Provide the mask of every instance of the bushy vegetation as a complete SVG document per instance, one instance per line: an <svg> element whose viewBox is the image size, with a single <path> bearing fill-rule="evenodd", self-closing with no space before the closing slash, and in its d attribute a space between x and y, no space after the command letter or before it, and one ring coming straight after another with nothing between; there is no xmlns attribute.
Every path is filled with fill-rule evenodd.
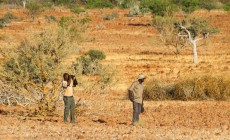
<svg viewBox="0 0 230 140"><path fill-rule="evenodd" d="M195 77L188 79L186 79L178 83L170 85L164 86L166 85L159 84L159 81L153 80L147 83L145 87L144 94L144 98L148 100L163 100L167 99L172 100L229 100L230 98L230 80L227 78L223 76L214 76L206 75L204 76Z"/></svg>
<svg viewBox="0 0 230 140"><path fill-rule="evenodd" d="M98 8L113 8L114 6L110 1L106 0L90 0L86 2L85 7L89 9Z"/></svg>
<svg viewBox="0 0 230 140"><path fill-rule="evenodd" d="M72 12L76 14L79 14L85 12L85 10L81 8L77 7L75 7L71 9L71 13Z"/></svg>
<svg viewBox="0 0 230 140"><path fill-rule="evenodd" d="M168 96L166 91L164 87L161 82L155 79L154 79L145 84L144 92L143 97L146 100L166 100L171 98Z"/></svg>
<svg viewBox="0 0 230 140"><path fill-rule="evenodd" d="M88 52L76 59L72 66L73 72L74 73L77 75L81 76L85 76L88 78L87 79L82 86L85 90L83 90L87 93L94 94L103 93L107 93L110 88L110 87L114 81L115 72L111 66L106 66L102 65L100 60L102 60L106 58L104 52L97 50L89 50Z"/></svg>
<svg viewBox="0 0 230 140"><path fill-rule="evenodd" d="M98 74L100 71L102 67L102 66L99 62L99 60L102 60L106 58L105 54L101 51L97 50L90 50L84 55L83 55L79 58L77 58L76 63L73 64L73 66L75 73L79 73L84 75L91 74Z"/></svg>
<svg viewBox="0 0 230 140"><path fill-rule="evenodd" d="M114 12L112 13L107 15L103 17L103 20L112 20L118 18L118 14Z"/></svg>
<svg viewBox="0 0 230 140"><path fill-rule="evenodd" d="M4 28L7 24L10 24L11 20L13 20L19 18L11 13L6 13L3 18L0 18L0 29Z"/></svg>
<svg viewBox="0 0 230 140"><path fill-rule="evenodd" d="M45 17L46 21L50 23L55 22L57 22L58 21L56 17L54 16L48 16L46 15Z"/></svg>
<svg viewBox="0 0 230 140"><path fill-rule="evenodd" d="M134 1L132 0L123 0L119 6L121 9L129 8L133 5Z"/></svg>
<svg viewBox="0 0 230 140"><path fill-rule="evenodd" d="M80 19L79 22L80 23L83 25L88 23L92 21L92 19L87 17L86 18Z"/></svg>
<svg viewBox="0 0 230 140"><path fill-rule="evenodd" d="M2 62L0 67L1 73L1 80L5 82L9 86L14 87L15 91L9 90L7 91L11 93L15 93L23 95L28 98L34 101L38 106L36 113L45 115L46 113L50 113L54 111L55 103L58 97L58 92L59 78L64 72L68 70L67 66L63 65L63 62L69 54L71 54L73 49L76 49L76 43L79 41L76 35L80 34L79 28L81 28L80 24L74 23L78 21L73 19L74 20L68 19L75 22L71 23L71 22L65 24L65 26L61 26L57 29L46 29L38 33L33 34L29 36L21 42L19 46L14 48L8 52L2 52L6 60ZM61 22L64 24L64 21Z"/></svg>
<svg viewBox="0 0 230 140"><path fill-rule="evenodd" d="M224 10L226 11L230 11L230 2L226 3L224 6Z"/></svg>
<svg viewBox="0 0 230 140"><path fill-rule="evenodd" d="M41 12L42 8L42 5L39 3L35 1L31 1L27 3L29 4L26 5L27 10L28 8L29 13L28 13L32 19L33 21L35 19L36 15L37 15Z"/></svg>

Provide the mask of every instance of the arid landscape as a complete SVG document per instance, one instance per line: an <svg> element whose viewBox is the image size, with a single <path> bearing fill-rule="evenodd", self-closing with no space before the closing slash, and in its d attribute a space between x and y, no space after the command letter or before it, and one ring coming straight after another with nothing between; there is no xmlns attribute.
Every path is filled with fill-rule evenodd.
<svg viewBox="0 0 230 140"><path fill-rule="evenodd" d="M88 10L84 13L75 15L68 10L63 8L50 9L41 13L32 22L25 9L9 9L0 10L0 18L9 11L21 19L13 21L10 25L0 30L0 46L3 50L15 46L31 32L36 32L46 28L45 27L55 28L55 23L47 23L45 16L54 16L58 19L63 16L74 16L77 18L82 18L86 17L91 19L83 36L84 40L80 43L76 54L69 56L65 63L72 63L78 57L91 49L98 49L106 53L106 59L102 60L102 64L110 66L115 72L115 81L108 92L103 94L87 94L81 86L76 88L75 101L81 99L78 103L83 105L77 108L77 124L63 123L63 102L61 97L54 116L29 116L30 107L12 106L0 105L0 139L90 139L152 139L159 140L190 139L225 140L230 139L230 102L209 100L205 101L144 101L145 111L141 116L141 126L131 126L132 110L132 104L127 98L127 90L140 72L147 76L146 82L152 79L158 79L165 84L175 83L189 77L205 74L220 75L229 75L230 65L230 13L222 10L210 10L212 11L201 10L195 11L192 15L208 19L211 25L218 27L219 33L199 42L198 49L199 64L194 66L192 58L192 48L189 46L183 49L180 55L174 55L174 48L166 47L160 40L158 31L152 25L152 15L148 14L141 16L127 17L128 10L114 9ZM103 20L103 17L114 12L119 16L112 20ZM88 84L82 82L85 77L79 79L81 85Z"/></svg>

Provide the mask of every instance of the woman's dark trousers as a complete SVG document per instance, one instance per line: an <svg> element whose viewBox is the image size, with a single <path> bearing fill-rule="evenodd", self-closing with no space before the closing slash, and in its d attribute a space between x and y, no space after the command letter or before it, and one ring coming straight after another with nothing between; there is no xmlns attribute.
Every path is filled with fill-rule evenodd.
<svg viewBox="0 0 230 140"><path fill-rule="evenodd" d="M75 104L74 97L72 96L64 96L63 98L65 107L64 110L64 122L67 122L67 119L69 115L69 111L70 113L70 122L73 123L75 122Z"/></svg>

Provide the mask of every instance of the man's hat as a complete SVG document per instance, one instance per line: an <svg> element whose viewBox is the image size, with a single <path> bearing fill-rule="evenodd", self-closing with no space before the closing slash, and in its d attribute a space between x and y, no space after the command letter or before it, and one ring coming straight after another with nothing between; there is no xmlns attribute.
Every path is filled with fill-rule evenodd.
<svg viewBox="0 0 230 140"><path fill-rule="evenodd" d="M140 80L141 79L145 79L146 78L143 74L139 74L137 79Z"/></svg>

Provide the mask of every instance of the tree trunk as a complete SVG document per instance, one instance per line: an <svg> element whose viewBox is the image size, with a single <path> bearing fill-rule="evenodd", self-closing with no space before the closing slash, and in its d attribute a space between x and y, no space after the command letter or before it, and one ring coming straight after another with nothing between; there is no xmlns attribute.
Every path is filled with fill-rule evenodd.
<svg viewBox="0 0 230 140"><path fill-rule="evenodd" d="M194 42L192 43L193 47L193 60L194 64L198 64L198 58L197 51L197 47L196 42Z"/></svg>
<svg viewBox="0 0 230 140"><path fill-rule="evenodd" d="M23 0L23 7L25 10L26 6L26 0Z"/></svg>

